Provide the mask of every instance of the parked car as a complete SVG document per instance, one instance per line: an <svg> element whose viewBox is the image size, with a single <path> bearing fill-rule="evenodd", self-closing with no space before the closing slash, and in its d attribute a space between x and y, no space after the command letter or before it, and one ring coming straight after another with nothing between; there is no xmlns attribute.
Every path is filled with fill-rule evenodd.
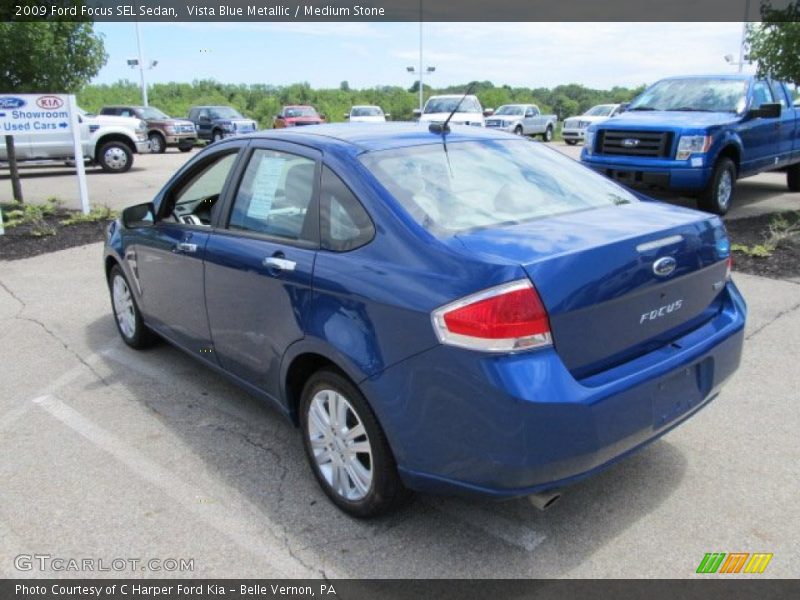
<svg viewBox="0 0 800 600"><path fill-rule="evenodd" d="M573 145L584 141L585 131L589 125L603 122L621 113L621 104L601 104L593 107L588 110L582 115L565 119L562 131L562 139L569 145Z"/></svg>
<svg viewBox="0 0 800 600"><path fill-rule="evenodd" d="M662 80L647 89L631 103L625 113L609 121L588 127L581 160L594 169L625 184L683 191L695 195L701 209L721 215L727 212L733 202L736 179L767 171L783 169L787 171L788 188L793 192L800 191L800 112L791 103L791 96L786 84L739 74L732 75L675 77Z"/></svg>
<svg viewBox="0 0 800 600"><path fill-rule="evenodd" d="M195 126L191 121L183 119L174 119L153 106L148 107L131 105L115 105L101 108L100 115L131 117L143 120L147 125L147 131L152 153L164 153L168 147L176 147L182 152L188 152L193 148L197 140L197 136Z"/></svg>
<svg viewBox="0 0 800 600"><path fill-rule="evenodd" d="M228 106L198 106L190 108L188 120L194 123L198 138L205 141L215 142L231 136L253 132L258 128L255 121L244 116L235 109Z"/></svg>
<svg viewBox="0 0 800 600"><path fill-rule="evenodd" d="M126 172L132 167L135 153L148 153L150 149L145 122L137 118L92 115L80 109L78 117L84 160L90 164L100 166L105 172L118 173ZM74 151L73 136L71 132L56 132L36 135L14 135L15 153L18 161L54 161L72 164L75 158ZM4 137L0 139L0 161L8 161Z"/></svg>
<svg viewBox="0 0 800 600"><path fill-rule="evenodd" d="M530 136L541 135L544 142L552 141L557 122L557 115L542 115L538 107L533 104L511 104L499 107L491 116L486 119L486 127L498 129L519 135L526 135Z"/></svg>
<svg viewBox="0 0 800 600"><path fill-rule="evenodd" d="M415 109L414 114L418 121L423 123L438 122L444 122L454 110L456 111L450 121L451 124L458 124L478 126L484 126L484 111L477 97L472 95L455 94L457 95L445 95L431 96L426 102L422 111Z"/></svg>
<svg viewBox="0 0 800 600"><path fill-rule="evenodd" d="M321 124L326 122L325 116L319 114L313 106L301 105L291 105L283 107L280 113L273 118L273 128L282 128L307 125Z"/></svg>
<svg viewBox="0 0 800 600"><path fill-rule="evenodd" d="M474 494L498 498L530 495L539 507L554 501L559 487L604 468L669 431L715 398L739 364L747 307L730 277L730 245L720 217L640 198L553 149L481 127L455 128L446 136L414 124L327 125L231 139L207 147L185 164L151 202L131 207L108 230L104 262L117 328L128 346L144 348L157 334L270 403L300 428L311 470L333 503L362 518L391 509L411 490Z"/></svg>
<svg viewBox="0 0 800 600"><path fill-rule="evenodd" d="M392 115L384 113L380 106L368 105L358 105L352 107L349 113L345 113L344 118L352 123L361 122L385 122Z"/></svg>

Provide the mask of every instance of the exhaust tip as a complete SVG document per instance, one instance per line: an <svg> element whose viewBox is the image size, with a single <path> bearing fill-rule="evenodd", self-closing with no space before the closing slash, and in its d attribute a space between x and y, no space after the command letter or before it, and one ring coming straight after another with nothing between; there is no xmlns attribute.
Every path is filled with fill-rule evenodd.
<svg viewBox="0 0 800 600"><path fill-rule="evenodd" d="M529 494L528 499L531 504L538 509L544 511L553 506L562 496L561 492L557 490L552 490L544 492L530 495Z"/></svg>

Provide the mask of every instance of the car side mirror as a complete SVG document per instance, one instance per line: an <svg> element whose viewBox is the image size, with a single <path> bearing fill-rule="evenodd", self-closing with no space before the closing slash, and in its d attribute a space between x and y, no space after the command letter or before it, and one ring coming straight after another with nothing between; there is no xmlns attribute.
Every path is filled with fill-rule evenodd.
<svg viewBox="0 0 800 600"><path fill-rule="evenodd" d="M781 114L782 106L780 103L766 103L755 109L750 109L749 115L754 118L779 118Z"/></svg>
<svg viewBox="0 0 800 600"><path fill-rule="evenodd" d="M493 108L485 108L483 111L483 115L487 117L493 115L495 111L495 109Z"/></svg>
<svg viewBox="0 0 800 600"><path fill-rule="evenodd" d="M124 227L129 229L154 226L155 218L155 211L153 203L144 203L129 207L123 210L121 216L121 220Z"/></svg>

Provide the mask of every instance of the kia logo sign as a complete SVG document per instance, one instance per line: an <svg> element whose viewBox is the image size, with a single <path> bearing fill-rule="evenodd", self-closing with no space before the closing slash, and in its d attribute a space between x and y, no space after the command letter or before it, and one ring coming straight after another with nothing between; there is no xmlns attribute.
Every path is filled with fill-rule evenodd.
<svg viewBox="0 0 800 600"><path fill-rule="evenodd" d="M654 262L652 269L655 275L661 277L666 277L673 273L676 267L676 260L672 257L664 257Z"/></svg>
<svg viewBox="0 0 800 600"><path fill-rule="evenodd" d="M26 103L24 99L13 97L8 96L6 97L0 97L0 109L12 109L24 107Z"/></svg>
<svg viewBox="0 0 800 600"><path fill-rule="evenodd" d="M623 139L621 143L623 147L629 148L633 148L639 145L640 141L639 139L633 138L625 138L627 139Z"/></svg>
<svg viewBox="0 0 800 600"><path fill-rule="evenodd" d="M64 103L62 99L56 96L42 96L36 100L36 104L43 109L57 109L62 107Z"/></svg>

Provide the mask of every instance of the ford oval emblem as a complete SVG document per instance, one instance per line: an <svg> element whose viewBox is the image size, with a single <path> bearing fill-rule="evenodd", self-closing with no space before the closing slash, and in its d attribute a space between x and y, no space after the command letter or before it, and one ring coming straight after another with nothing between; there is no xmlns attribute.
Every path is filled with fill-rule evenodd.
<svg viewBox="0 0 800 600"><path fill-rule="evenodd" d="M655 275L661 277L666 277L672 274L676 268L676 260L672 257L663 257L655 261L652 268Z"/></svg>
<svg viewBox="0 0 800 600"><path fill-rule="evenodd" d="M0 109L11 109L20 108L26 105L25 100L15 97L8 96L4 97L0 97Z"/></svg>
<svg viewBox="0 0 800 600"><path fill-rule="evenodd" d="M621 141L621 145L624 147L629 148L633 148L638 146L640 142L640 140L636 138L626 138Z"/></svg>

